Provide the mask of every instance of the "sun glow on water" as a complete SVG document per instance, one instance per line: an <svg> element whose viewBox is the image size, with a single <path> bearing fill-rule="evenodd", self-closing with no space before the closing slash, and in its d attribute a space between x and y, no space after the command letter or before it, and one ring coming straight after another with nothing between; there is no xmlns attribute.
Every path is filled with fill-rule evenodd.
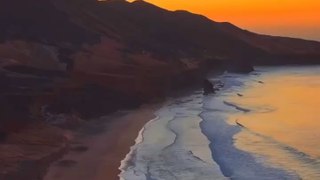
<svg viewBox="0 0 320 180"><path fill-rule="evenodd" d="M278 70L263 73L261 79L265 84L254 83L248 84L249 87L242 91L243 97L233 96L228 101L236 102L241 106L251 109L250 113L238 113L230 115L229 119L231 123L236 119L246 127L238 134L235 137L236 146L240 149L256 154L262 160L290 171L296 173L303 179L315 179L320 178L320 146L319 142L320 134L320 117L319 112L320 98L319 94L320 90L320 71L319 67L314 67L310 68L293 68L276 71Z"/></svg>

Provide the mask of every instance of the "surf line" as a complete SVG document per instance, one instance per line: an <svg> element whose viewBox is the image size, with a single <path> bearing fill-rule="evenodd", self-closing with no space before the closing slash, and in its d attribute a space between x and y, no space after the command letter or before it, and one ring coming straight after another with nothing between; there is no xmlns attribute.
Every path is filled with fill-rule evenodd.
<svg viewBox="0 0 320 180"><path fill-rule="evenodd" d="M312 158L310 155L303 152L295 148L283 143L276 140L271 137L258 133L248 128L241 123L240 123L238 119L236 119L235 122L238 126L250 133L263 139L268 142L270 142L276 145L282 149L286 151L290 154L296 155L296 156L300 157L302 161L311 163L315 166L319 166L320 164L320 162L316 159Z"/></svg>
<svg viewBox="0 0 320 180"><path fill-rule="evenodd" d="M226 105L234 108L245 113L247 113L251 111L252 110L244 108L232 103L225 101L222 102Z"/></svg>

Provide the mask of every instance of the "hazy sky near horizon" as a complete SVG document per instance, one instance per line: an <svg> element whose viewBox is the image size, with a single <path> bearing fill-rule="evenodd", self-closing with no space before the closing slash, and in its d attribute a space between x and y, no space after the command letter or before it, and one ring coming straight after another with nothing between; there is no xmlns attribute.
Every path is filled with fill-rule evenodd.
<svg viewBox="0 0 320 180"><path fill-rule="evenodd" d="M296 37L316 40L320 41L320 0L196 0L198 1L190 0L145 0L147 1L161 7L171 10L187 10L195 13L204 15L213 20L221 22L226 21L230 22L244 29L247 29L259 33L276 35Z"/></svg>

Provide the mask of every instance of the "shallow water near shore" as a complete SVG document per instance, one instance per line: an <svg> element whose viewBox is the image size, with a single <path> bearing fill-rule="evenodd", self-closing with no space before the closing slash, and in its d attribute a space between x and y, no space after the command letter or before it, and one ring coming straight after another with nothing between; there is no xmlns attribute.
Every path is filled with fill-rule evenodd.
<svg viewBox="0 0 320 180"><path fill-rule="evenodd" d="M169 100L167 104L157 111L156 118L145 125L130 152L122 162L120 178L128 180L146 180L161 179L165 180L178 179L188 180L197 179L245 179L320 179L320 144L317 142L320 136L320 117L318 113L320 102L320 96L316 93L320 93L320 66L306 67L257 67L255 72L247 75L231 74L227 73L210 79L211 81L222 80L225 85L216 95L203 96L201 91L196 91L185 97Z"/></svg>

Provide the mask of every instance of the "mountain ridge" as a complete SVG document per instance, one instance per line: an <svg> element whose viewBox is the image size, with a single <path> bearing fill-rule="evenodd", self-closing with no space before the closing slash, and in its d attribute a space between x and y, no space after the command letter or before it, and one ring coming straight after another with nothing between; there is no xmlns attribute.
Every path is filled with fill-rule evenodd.
<svg viewBox="0 0 320 180"><path fill-rule="evenodd" d="M169 11L141 0L132 2L122 0L108 1L82 0L31 0L27 2L22 0L0 0L0 19L2 23L0 27L0 63L4 81L21 81L15 74L28 77L33 83L39 81L31 79L30 75L42 78L40 75L47 73L47 83L34 84L30 82L25 89L47 89L39 94L51 92L54 97L57 86L64 88L82 88L87 85L93 84L140 99L148 99L149 97L160 96L177 87L188 84L186 78L203 78L205 73L211 69L239 72L248 72L252 70L252 65L275 64L311 64L320 63L320 43L295 39L262 35L243 30L230 23L221 23L213 21L204 16L191 13L187 11ZM2 83L6 89L23 93L21 88Z"/></svg>

